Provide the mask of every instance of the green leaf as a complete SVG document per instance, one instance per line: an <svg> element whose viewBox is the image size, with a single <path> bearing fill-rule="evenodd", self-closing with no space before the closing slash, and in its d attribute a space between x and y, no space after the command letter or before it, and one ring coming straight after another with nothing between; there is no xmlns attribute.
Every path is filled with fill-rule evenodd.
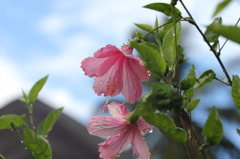
<svg viewBox="0 0 240 159"><path fill-rule="evenodd" d="M12 129L11 123L12 123L16 126L14 127L20 127L25 125L25 115L20 115L11 114L7 115L4 115L0 117L0 130L3 129Z"/></svg>
<svg viewBox="0 0 240 159"><path fill-rule="evenodd" d="M218 42L219 34L218 34L215 32L214 32L208 28L207 28L204 34L208 41L211 42L215 42L213 43ZM220 17L216 18L214 20L210 25L222 25L222 18Z"/></svg>
<svg viewBox="0 0 240 159"><path fill-rule="evenodd" d="M63 108L59 108L59 109L54 110L46 117L44 121L41 122L37 128L37 133L40 135L45 136L51 131L53 126L60 116L62 112Z"/></svg>
<svg viewBox="0 0 240 159"><path fill-rule="evenodd" d="M196 66L192 65L186 78L180 81L180 87L182 90L186 90L190 88L195 84L197 80L195 72L195 67Z"/></svg>
<svg viewBox="0 0 240 159"><path fill-rule="evenodd" d="M200 77L196 80L198 81L194 84L193 88L194 86L194 90L196 88L199 88L210 82L214 79L216 78L216 77L215 73L211 70L208 70L206 71L200 75Z"/></svg>
<svg viewBox="0 0 240 159"><path fill-rule="evenodd" d="M153 30L153 27L151 25L145 24L139 24L135 23L136 26L145 31L149 32Z"/></svg>
<svg viewBox="0 0 240 159"><path fill-rule="evenodd" d="M0 159L8 159L6 158L2 155L0 153Z"/></svg>
<svg viewBox="0 0 240 159"><path fill-rule="evenodd" d="M161 57L160 49L155 45L151 43L147 42L138 43L136 40L132 40L134 41L131 41L130 45L136 49L140 55L143 61L144 66L150 71L150 73L158 77L164 74L166 69L166 63L162 56Z"/></svg>
<svg viewBox="0 0 240 159"><path fill-rule="evenodd" d="M23 143L26 147L27 149L31 150L33 158L36 159L51 159L52 157L52 153L50 145L47 139L44 137L36 133L32 130L28 128L26 128L24 129L23 138Z"/></svg>
<svg viewBox="0 0 240 159"><path fill-rule="evenodd" d="M181 109L181 106L183 102L183 98L182 97L172 86L165 83L153 83L152 86L151 95L150 93L149 99L152 104L156 106L157 109L163 112L172 111L170 110L175 110L177 111Z"/></svg>
<svg viewBox="0 0 240 159"><path fill-rule="evenodd" d="M46 76L44 77L35 83L31 89L28 96L28 103L29 105L34 103L34 102L37 98L38 95L45 83L48 77L49 76Z"/></svg>
<svg viewBox="0 0 240 159"><path fill-rule="evenodd" d="M195 66L193 64L189 70L189 74L188 72L187 78L195 78L196 79Z"/></svg>
<svg viewBox="0 0 240 159"><path fill-rule="evenodd" d="M215 145L217 145L219 143L223 136L223 128L222 123L220 119L216 108L214 107L213 107L204 126L202 133L203 136L205 136L205 140L206 144Z"/></svg>
<svg viewBox="0 0 240 159"><path fill-rule="evenodd" d="M219 13L227 6L228 6L228 4L233 0L224 0L218 4L214 12L213 16L215 16Z"/></svg>
<svg viewBox="0 0 240 159"><path fill-rule="evenodd" d="M188 137L186 132L182 129L176 126L173 120L168 116L164 114L160 113L155 113L146 117L143 118L150 124L157 127L162 133L169 137L173 140L179 143L185 143L187 141Z"/></svg>
<svg viewBox="0 0 240 159"><path fill-rule="evenodd" d="M185 100L183 100L188 102L190 99L191 101L191 99L194 95L194 89L192 86L191 88L184 91L183 96Z"/></svg>
<svg viewBox="0 0 240 159"><path fill-rule="evenodd" d="M156 108L155 106L156 102L154 101L153 101L151 92L149 92L141 98L141 99L138 103L135 110L132 112L129 119L131 123L135 123L137 120L139 116L141 116L150 124L157 127L159 130L167 136L168 136L173 140L180 143L184 143L188 139L187 134L183 129L176 127L176 126L173 121L170 117L161 113L154 113L156 112ZM162 99L157 99L160 100Z"/></svg>
<svg viewBox="0 0 240 159"><path fill-rule="evenodd" d="M153 4L149 4L143 7L146 8L161 12L166 15L169 16L173 17L174 16L173 14L173 10L172 5L165 3L151 3ZM178 10L175 6L174 8L175 16L178 15L176 16L181 16L181 14L180 10Z"/></svg>
<svg viewBox="0 0 240 159"><path fill-rule="evenodd" d="M25 92L22 90L22 92L23 98L20 98L19 100L24 103L27 104L28 102L28 98Z"/></svg>
<svg viewBox="0 0 240 159"><path fill-rule="evenodd" d="M240 44L240 28L236 26L232 26L218 25L215 24L213 25L208 26L208 29L222 36L239 44Z"/></svg>
<svg viewBox="0 0 240 159"><path fill-rule="evenodd" d="M234 100L235 105L239 110L240 108L240 79L238 75L233 75L232 78L232 89L231 91L233 100Z"/></svg>
<svg viewBox="0 0 240 159"><path fill-rule="evenodd" d="M162 34L164 34L162 47L161 51L162 49L163 58L167 61L173 63L175 63L177 60L177 48L180 37L181 27L181 23L177 23L176 26L176 34L175 36L174 25L172 24L167 25L162 29L161 30ZM176 40L175 42L175 38L177 38ZM177 44L174 43L177 42ZM163 33L164 32L166 33Z"/></svg>
<svg viewBox="0 0 240 159"><path fill-rule="evenodd" d="M240 137L240 129L236 129L237 132Z"/></svg>
<svg viewBox="0 0 240 159"><path fill-rule="evenodd" d="M201 99L194 99L196 100L191 100L193 101L189 102L186 108L187 111L190 112L195 109L198 104L199 104L200 100Z"/></svg>

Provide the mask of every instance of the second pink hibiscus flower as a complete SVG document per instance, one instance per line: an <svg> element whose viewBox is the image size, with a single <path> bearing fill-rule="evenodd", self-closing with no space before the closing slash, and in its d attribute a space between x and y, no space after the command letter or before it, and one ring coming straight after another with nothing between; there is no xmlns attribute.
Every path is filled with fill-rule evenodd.
<svg viewBox="0 0 240 159"><path fill-rule="evenodd" d="M148 70L144 67L140 59L140 58L132 56L132 51L133 49L126 45L121 48L121 50L112 45L107 45L107 46L98 50L94 55L94 57L89 57L82 61L81 67L87 76L92 77L96 77L93 87L94 91L99 95L104 94L104 96L115 96L121 93L125 97L126 101L132 104L136 102L136 100L140 98L142 93L142 88L141 81L145 81L148 80L149 76Z"/></svg>

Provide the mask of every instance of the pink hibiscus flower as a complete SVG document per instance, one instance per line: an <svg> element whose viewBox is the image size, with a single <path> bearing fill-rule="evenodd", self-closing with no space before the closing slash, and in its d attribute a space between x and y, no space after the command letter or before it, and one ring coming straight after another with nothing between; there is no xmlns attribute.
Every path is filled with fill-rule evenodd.
<svg viewBox="0 0 240 159"><path fill-rule="evenodd" d="M114 102L110 103L112 104L108 104L108 108L109 112L112 117L96 116L92 118L89 122L87 127L88 131L91 135L102 137L108 137L109 139L99 144L99 150L100 154L99 157L105 159L113 159L119 156L122 151L130 144L132 145L133 154L138 157L138 159L150 159L150 153L147 145L141 133L141 132L145 132L152 129L152 126L145 122L143 118L139 117L135 125L132 124L127 121L126 118L130 113L125 104L121 104Z"/></svg>
<svg viewBox="0 0 240 159"><path fill-rule="evenodd" d="M94 57L89 57L83 60L81 64L81 67L87 76L92 77L96 77L94 83L93 88L97 95L105 94L103 96L115 96L122 93L125 98L127 102L132 103L136 102L136 100L140 98L142 93L142 88L141 81L145 81L149 79L149 74L147 70L143 65L140 58L132 56L132 51L133 49L126 45L121 48L121 50L112 45L107 45L107 46L98 50L94 55Z"/></svg>

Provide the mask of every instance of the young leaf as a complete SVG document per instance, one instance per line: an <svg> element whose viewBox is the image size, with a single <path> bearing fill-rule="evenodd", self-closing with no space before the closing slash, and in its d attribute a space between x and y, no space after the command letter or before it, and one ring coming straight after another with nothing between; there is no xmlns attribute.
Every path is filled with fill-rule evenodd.
<svg viewBox="0 0 240 159"><path fill-rule="evenodd" d="M136 40L132 40L134 41L131 41L130 45L136 49L141 56L142 59L145 67L150 71L150 73L158 77L164 74L166 69L166 63L162 56L161 57L160 49L155 45L151 43L147 42L138 43Z"/></svg>
<svg viewBox="0 0 240 159"><path fill-rule="evenodd" d="M177 61L177 48L180 37L181 28L181 24L179 23L177 23L176 26L176 34L175 36L174 25L168 25L161 29L162 33L165 32L164 35L163 39L162 50L163 58L167 61L173 63ZM169 27L169 29L165 29L168 27ZM174 43L178 42L177 43L177 44ZM174 39L177 38L176 40Z"/></svg>
<svg viewBox="0 0 240 159"><path fill-rule="evenodd" d="M186 108L187 111L190 112L195 109L198 104L199 104L200 100L201 99L197 99L193 100L189 103L188 104Z"/></svg>
<svg viewBox="0 0 240 159"><path fill-rule="evenodd" d="M215 16L225 8L232 0L224 0L218 4L214 12L213 16Z"/></svg>
<svg viewBox="0 0 240 159"><path fill-rule="evenodd" d="M223 136L223 128L222 123L218 115L217 109L214 107L213 107L204 126L202 133L203 136L205 136L205 140L206 144L215 145L219 143Z"/></svg>
<svg viewBox="0 0 240 159"><path fill-rule="evenodd" d="M25 92L22 90L22 92L23 98L20 98L19 100L24 103L27 104L28 102L28 98Z"/></svg>
<svg viewBox="0 0 240 159"><path fill-rule="evenodd" d="M44 121L41 122L37 128L37 133L40 135L45 136L51 131L53 126L60 116L62 112L63 108L59 108L59 109L54 110L46 117Z"/></svg>
<svg viewBox="0 0 240 159"><path fill-rule="evenodd" d="M173 17L174 16L173 13L172 5L165 3L151 3L153 4L149 4L143 7L146 8L154 10L161 12L166 15L169 16ZM175 7L174 8L175 16L181 16L181 12Z"/></svg>
<svg viewBox="0 0 240 159"><path fill-rule="evenodd" d="M180 87L182 90L186 90L190 88L195 84L197 80L195 72L195 67L196 66L192 65L186 78L181 81L180 82Z"/></svg>
<svg viewBox="0 0 240 159"><path fill-rule="evenodd" d="M240 44L240 28L236 26L232 26L218 25L215 24L213 25L208 26L208 29L222 36L239 44Z"/></svg>
<svg viewBox="0 0 240 159"><path fill-rule="evenodd" d="M149 32L153 30L153 27L151 25L145 24L139 24L135 23L136 26L145 31Z"/></svg>
<svg viewBox="0 0 240 159"><path fill-rule="evenodd" d="M31 150L33 158L36 159L51 159L52 157L52 153L50 145L47 139L40 135L36 133L32 130L30 128L26 128L24 129L23 138L23 143L26 147L27 149Z"/></svg>
<svg viewBox="0 0 240 159"><path fill-rule="evenodd" d="M197 88L199 88L210 82L214 79L215 79L216 75L215 74L212 70L208 70L206 71L200 75L200 76L197 80L197 81L194 85L194 89Z"/></svg>
<svg viewBox="0 0 240 159"><path fill-rule="evenodd" d="M232 91L232 97L234 101L235 105L239 110L240 108L240 79L238 75L233 75L232 80L232 88L231 93Z"/></svg>
<svg viewBox="0 0 240 159"><path fill-rule="evenodd" d="M45 83L48 77L49 76L46 76L44 77L35 83L33 87L31 89L28 96L28 103L29 105L34 103L34 102L37 98L38 95Z"/></svg>
<svg viewBox="0 0 240 159"><path fill-rule="evenodd" d="M25 115L21 115L21 116L13 114L9 114L11 115L4 115L0 117L0 130L3 129L11 129L12 127L11 128L11 124L12 122L15 126L16 127L20 127L25 125Z"/></svg>
<svg viewBox="0 0 240 159"><path fill-rule="evenodd" d="M220 35L214 32L208 28L207 28L204 34L207 39L209 42L213 42L214 43L218 41L219 36ZM220 17L216 18L214 20L210 25L222 25L222 18Z"/></svg>

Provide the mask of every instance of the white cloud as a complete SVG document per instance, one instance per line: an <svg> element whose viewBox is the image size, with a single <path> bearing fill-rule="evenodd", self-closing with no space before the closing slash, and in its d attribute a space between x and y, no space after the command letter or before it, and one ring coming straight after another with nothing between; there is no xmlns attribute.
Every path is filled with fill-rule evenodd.
<svg viewBox="0 0 240 159"><path fill-rule="evenodd" d="M20 86L24 86L26 83L23 77L16 68L17 68L16 66L5 58L1 56L0 61L0 100L0 107L4 106L13 100L14 100L20 97L21 95L21 91L22 87Z"/></svg>
<svg viewBox="0 0 240 159"><path fill-rule="evenodd" d="M44 101L48 101L48 104L53 106L56 108L64 107L63 113L67 114L67 115L76 120L86 125L88 120L90 120L94 107L90 107L92 106L87 102L83 100L74 98L72 97L71 92L68 91L60 88L60 89L49 90L48 88L46 95L45 93L44 96L40 96Z"/></svg>
<svg viewBox="0 0 240 159"><path fill-rule="evenodd" d="M42 33L47 34L53 35L61 33L67 28L69 24L66 20L63 15L59 14L54 14L50 15L41 20L40 21L38 25L39 25L38 28Z"/></svg>

